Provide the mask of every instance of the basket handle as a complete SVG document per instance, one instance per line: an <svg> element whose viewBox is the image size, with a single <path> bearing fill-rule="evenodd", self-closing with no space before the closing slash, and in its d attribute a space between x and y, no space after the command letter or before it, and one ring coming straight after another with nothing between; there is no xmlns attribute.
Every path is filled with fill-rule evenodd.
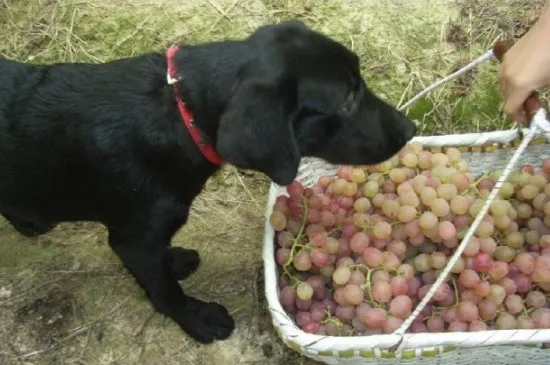
<svg viewBox="0 0 550 365"><path fill-rule="evenodd" d="M532 121L534 114L540 109L544 107L538 96L537 92L533 91L525 101L523 105L524 110L529 121ZM502 62L504 55L508 50L510 46L509 42L504 41L500 41L495 44L493 48L493 52L498 61Z"/></svg>

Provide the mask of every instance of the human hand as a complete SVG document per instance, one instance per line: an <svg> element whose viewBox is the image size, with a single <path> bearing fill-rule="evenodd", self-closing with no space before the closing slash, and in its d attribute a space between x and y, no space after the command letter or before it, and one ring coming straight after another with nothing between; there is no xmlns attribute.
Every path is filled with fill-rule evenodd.
<svg viewBox="0 0 550 365"><path fill-rule="evenodd" d="M504 54L499 70L499 79L505 103L504 110L511 118L518 122L524 123L528 122L529 117L525 112L522 105L534 90L544 86L550 85L550 8L547 8L534 26Z"/></svg>

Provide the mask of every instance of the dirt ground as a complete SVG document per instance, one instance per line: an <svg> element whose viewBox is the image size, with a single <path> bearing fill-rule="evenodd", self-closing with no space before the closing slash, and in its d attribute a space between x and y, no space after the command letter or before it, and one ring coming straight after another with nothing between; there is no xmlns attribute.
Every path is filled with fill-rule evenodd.
<svg viewBox="0 0 550 365"><path fill-rule="evenodd" d="M129 364L198 365L313 365L311 361L286 348L274 334L270 317L265 308L261 254L265 204L269 182L264 176L227 167L211 179L202 195L196 200L190 221L175 238L173 244L198 249L202 257L202 267L182 285L189 293L205 300L214 300L226 305L237 320L237 328L231 339L202 347L187 338L174 323L155 313L139 288L107 246L105 228L93 223L63 224L47 235L35 239L23 238L6 222L0 220L0 364L11 365L125 365ZM428 83L452 71L456 65L481 53L499 37L521 36L532 24L543 1L500 1L496 6L490 0L416 1L290 1L276 0L232 1L118 0L0 0L0 55L29 62L84 61L102 62L119 57L159 50L174 41L197 42L246 35L262 23L297 17L345 43L362 57L364 75L373 90L394 104L403 102ZM446 133L504 128L510 124L502 115L494 66L489 65L428 97L408 112L421 123L422 133Z"/></svg>

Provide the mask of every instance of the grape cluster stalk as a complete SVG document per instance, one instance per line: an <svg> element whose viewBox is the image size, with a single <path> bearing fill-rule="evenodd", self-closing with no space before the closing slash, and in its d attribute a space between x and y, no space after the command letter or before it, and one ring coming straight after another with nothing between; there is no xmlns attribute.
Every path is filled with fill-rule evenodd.
<svg viewBox="0 0 550 365"><path fill-rule="evenodd" d="M286 193L277 197L269 220L275 232L275 258L280 273L278 281L280 303L305 333L334 336L361 336L392 333L400 327L433 285L484 204L485 200L501 175L501 171L489 171L479 177L473 177L460 151L452 147L440 152L430 152L419 143L410 143L389 160L373 166L355 167L341 166L335 176L321 176L312 187L306 187L296 180L286 187ZM549 329L550 322L550 159L545 159L537 166L527 164L511 174L448 277L409 328L409 332L455 332L515 329Z"/></svg>

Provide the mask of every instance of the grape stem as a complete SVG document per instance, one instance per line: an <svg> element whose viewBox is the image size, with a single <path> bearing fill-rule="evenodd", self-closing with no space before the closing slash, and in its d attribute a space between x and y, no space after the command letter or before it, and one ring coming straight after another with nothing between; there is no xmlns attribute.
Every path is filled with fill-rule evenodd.
<svg viewBox="0 0 550 365"><path fill-rule="evenodd" d="M307 202L306 198L302 196L304 210L300 229L298 233L293 242L290 253L289 258L283 266L283 270L286 275L291 279L295 281L294 286L297 286L301 281L290 273L288 269L290 265L294 260L296 252L296 248L299 246L305 247L297 242L302 238L305 227L307 220L307 213L308 211L307 206Z"/></svg>
<svg viewBox="0 0 550 365"><path fill-rule="evenodd" d="M366 268L367 268L367 273L366 277L365 282L361 287L363 290L366 289L369 297L369 300L366 302L370 304L375 303L372 291L371 279L371 275L374 270L369 268L364 265L360 265L362 266Z"/></svg>
<svg viewBox="0 0 550 365"><path fill-rule="evenodd" d="M452 282L455 299L455 306L458 306L460 301L458 292L458 288L456 282L454 278L451 278Z"/></svg>

